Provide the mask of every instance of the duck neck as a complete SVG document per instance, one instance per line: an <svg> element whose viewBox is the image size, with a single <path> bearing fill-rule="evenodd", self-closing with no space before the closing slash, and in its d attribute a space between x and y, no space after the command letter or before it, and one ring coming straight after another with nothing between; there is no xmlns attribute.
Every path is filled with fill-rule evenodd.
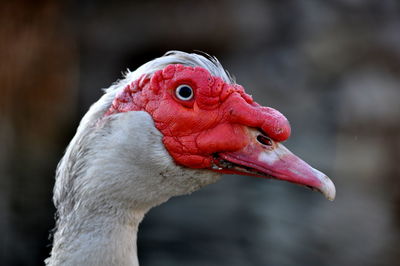
<svg viewBox="0 0 400 266"><path fill-rule="evenodd" d="M108 265L135 266L139 265L137 255L137 247L136 242L139 223L143 218L145 211L134 211L122 219L120 215L115 216L90 213L75 213L59 219L58 223L57 230L54 236L54 242L51 256L46 262L47 265Z"/></svg>

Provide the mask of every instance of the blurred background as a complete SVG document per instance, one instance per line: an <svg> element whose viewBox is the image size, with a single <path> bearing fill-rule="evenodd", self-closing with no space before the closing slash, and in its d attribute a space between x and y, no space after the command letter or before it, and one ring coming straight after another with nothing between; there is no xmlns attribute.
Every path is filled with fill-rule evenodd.
<svg viewBox="0 0 400 266"><path fill-rule="evenodd" d="M216 56L259 103L276 108L287 116L292 126L292 137L285 145L312 165L328 174L337 186L337 199L330 203L319 194L288 183L237 176L227 176L221 181L189 196L175 198L151 211L141 224L138 245L140 262L142 266L181 265L274 265L364 266L381 265L400 265L400 4L397 0L320 0L175 1L96 1L92 0L50 1L12 1L2 0L0 7L0 265L42 265L51 248L50 232L54 225L54 208L51 201L55 169L81 118L88 108L102 93L101 89L110 86L128 68L132 70L171 49L187 51L200 50Z"/></svg>

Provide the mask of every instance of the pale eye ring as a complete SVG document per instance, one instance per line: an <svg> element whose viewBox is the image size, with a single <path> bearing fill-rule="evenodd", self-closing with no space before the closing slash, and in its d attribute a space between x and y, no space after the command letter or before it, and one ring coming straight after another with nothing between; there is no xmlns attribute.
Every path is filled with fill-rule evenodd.
<svg viewBox="0 0 400 266"><path fill-rule="evenodd" d="M175 91L175 94L177 98L183 101L188 101L192 99L194 95L193 89L189 85L185 84L182 84L177 87Z"/></svg>

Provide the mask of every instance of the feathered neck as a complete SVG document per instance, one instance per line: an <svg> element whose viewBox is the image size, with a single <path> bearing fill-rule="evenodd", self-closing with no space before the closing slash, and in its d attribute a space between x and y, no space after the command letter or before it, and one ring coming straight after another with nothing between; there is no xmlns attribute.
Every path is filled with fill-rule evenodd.
<svg viewBox="0 0 400 266"><path fill-rule="evenodd" d="M144 215L149 209L164 202L173 196L187 194L218 180L219 174L210 171L189 169L175 165L162 143L162 135L154 126L154 122L148 113L139 111L117 114L91 124L81 124L58 167L54 195L54 199L58 212L57 226L51 256L46 262L49 265L137 265L136 250L136 235L138 226Z"/></svg>
<svg viewBox="0 0 400 266"><path fill-rule="evenodd" d="M136 211L131 212L131 217L123 219L117 214L111 215L105 213L99 214L92 214L76 212L66 219L62 219L58 224L58 229L54 236L54 243L51 257L46 262L47 265L109 265L134 266L139 265L137 255L136 241L138 228L140 222L144 216L144 212Z"/></svg>

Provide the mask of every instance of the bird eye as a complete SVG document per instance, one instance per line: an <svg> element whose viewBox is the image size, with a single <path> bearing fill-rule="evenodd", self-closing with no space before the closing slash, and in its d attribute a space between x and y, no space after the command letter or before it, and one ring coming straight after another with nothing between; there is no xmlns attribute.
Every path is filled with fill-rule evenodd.
<svg viewBox="0 0 400 266"><path fill-rule="evenodd" d="M188 85L184 84L177 87L175 93L177 98L184 101L188 101L192 99L194 94L193 91L193 89Z"/></svg>

